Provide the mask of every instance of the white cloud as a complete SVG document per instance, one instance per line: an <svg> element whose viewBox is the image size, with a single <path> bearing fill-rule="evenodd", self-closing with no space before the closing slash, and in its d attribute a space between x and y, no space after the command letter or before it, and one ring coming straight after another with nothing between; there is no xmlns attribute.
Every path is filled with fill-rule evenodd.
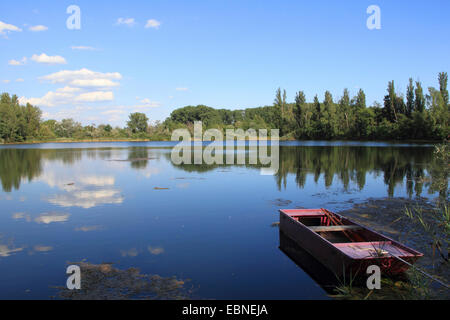
<svg viewBox="0 0 450 320"><path fill-rule="evenodd" d="M100 91L95 91L93 92L83 93L76 97L75 101L82 102L91 102L106 101L110 101L114 100L114 96L113 92L109 91L108 92Z"/></svg>
<svg viewBox="0 0 450 320"><path fill-rule="evenodd" d="M121 109L115 109L111 110L104 111L100 114L107 115L113 115L122 114L126 113L126 111Z"/></svg>
<svg viewBox="0 0 450 320"><path fill-rule="evenodd" d="M91 175L89 176L83 176L79 178L79 181L84 184L89 185L100 187L115 185L115 177L113 176L99 176Z"/></svg>
<svg viewBox="0 0 450 320"><path fill-rule="evenodd" d="M151 254L155 255L159 255L165 252L164 248L160 247L156 247L148 246L148 250Z"/></svg>
<svg viewBox="0 0 450 320"><path fill-rule="evenodd" d="M28 58L24 57L20 60L14 60L16 59L9 60L8 64L12 66L18 66L26 64L27 60L27 59Z"/></svg>
<svg viewBox="0 0 450 320"><path fill-rule="evenodd" d="M49 28L43 25L37 25L35 26L31 26L30 25L29 30L33 32L38 32L47 31L48 29Z"/></svg>
<svg viewBox="0 0 450 320"><path fill-rule="evenodd" d="M94 80L101 79L114 80L118 80L122 79L122 75L118 72L110 73L104 73L92 71L88 69L84 68L79 70L64 70L44 76L38 79L49 81L53 83L70 83L77 80Z"/></svg>
<svg viewBox="0 0 450 320"><path fill-rule="evenodd" d="M16 79L16 82L24 82L24 79L20 78Z"/></svg>
<svg viewBox="0 0 450 320"><path fill-rule="evenodd" d="M79 87L102 87L100 88L114 87L119 85L118 83L113 81L109 79L75 79L69 83L69 85Z"/></svg>
<svg viewBox="0 0 450 320"><path fill-rule="evenodd" d="M92 226L84 226L76 228L75 227L75 231L89 232L94 231L101 230L104 228L101 226L96 225Z"/></svg>
<svg viewBox="0 0 450 320"><path fill-rule="evenodd" d="M56 91L62 93L73 93L81 91L81 89L79 88L74 88L69 86L65 86L65 87L57 89Z"/></svg>
<svg viewBox="0 0 450 320"><path fill-rule="evenodd" d="M36 245L38 246L34 246L34 250L38 252L48 252L53 250L53 247L52 246L48 246Z"/></svg>
<svg viewBox="0 0 450 320"><path fill-rule="evenodd" d="M118 18L118 21L117 19L116 25L122 25L131 26L135 25L135 19L133 18Z"/></svg>
<svg viewBox="0 0 450 320"><path fill-rule="evenodd" d="M79 207L87 209L100 205L109 204L120 204L125 200L120 190L114 188L115 181L115 177L109 174L101 175L94 173L84 173L80 175L68 173L64 170L60 172L58 169L63 169L63 164L51 164L45 164L51 167L58 170L51 171L47 171L37 180L44 182L53 188L56 187L62 191L48 197L46 200L53 204L63 207ZM74 184L67 185L68 182L72 182ZM99 169L94 169L90 171L96 171ZM90 170L88 167L86 170Z"/></svg>
<svg viewBox="0 0 450 320"><path fill-rule="evenodd" d="M30 215L23 212L17 212L12 215L12 218L15 220L19 220L23 219L28 222L32 221L31 220L31 216Z"/></svg>
<svg viewBox="0 0 450 320"><path fill-rule="evenodd" d="M186 91L190 90L186 87L180 87L176 88L176 91Z"/></svg>
<svg viewBox="0 0 450 320"><path fill-rule="evenodd" d="M79 207L87 209L101 205L106 204L121 204L124 199L118 190L112 189L103 189L101 190L94 190L76 191L68 193L55 195L47 200L50 202L50 203L64 207Z"/></svg>
<svg viewBox="0 0 450 320"><path fill-rule="evenodd" d="M51 64L67 64L66 59L60 56L48 56L47 54L43 53L40 55L38 55L34 54L30 59L38 63Z"/></svg>
<svg viewBox="0 0 450 320"><path fill-rule="evenodd" d="M149 19L151 20L148 20L145 26L145 28L151 28L158 29L160 26L162 24L158 21L154 19Z"/></svg>
<svg viewBox="0 0 450 320"><path fill-rule="evenodd" d="M11 248L7 245L0 245L0 257L9 257L11 254L22 251L24 249L22 248Z"/></svg>
<svg viewBox="0 0 450 320"><path fill-rule="evenodd" d="M71 49L74 50L84 50L91 51L96 50L96 48L89 46L71 46Z"/></svg>
<svg viewBox="0 0 450 320"><path fill-rule="evenodd" d="M91 102L95 102L110 101L114 100L114 93L108 89L120 85L117 81L121 79L122 75L116 72L112 73L104 73L92 71L84 68L79 70L63 70L38 78L42 81L48 81L54 84L65 84L65 86L54 91L50 91L40 98L30 98L20 97L20 103L29 103L37 106L52 107L60 105L81 104Z"/></svg>
<svg viewBox="0 0 450 320"><path fill-rule="evenodd" d="M141 105L137 105L133 107L136 108L142 108L155 107L159 107L160 105L160 103L155 101L151 101L150 99L146 98L139 101L143 104Z"/></svg>
<svg viewBox="0 0 450 320"><path fill-rule="evenodd" d="M7 84L11 82L11 80L6 79L1 81L4 83Z"/></svg>
<svg viewBox="0 0 450 320"><path fill-rule="evenodd" d="M82 120L80 117L82 116L84 111L90 109L85 107L79 106L74 107L76 108L70 107L72 108L66 108L58 110L60 111L49 113L51 112L43 112L42 117L47 120L49 119L58 120L73 118L72 119Z"/></svg>
<svg viewBox="0 0 450 320"><path fill-rule="evenodd" d="M23 104L29 103L36 106L54 107L54 106L67 104L73 101L74 94L69 92L58 92L48 91L43 97L39 98L29 98L21 97L19 100L20 103Z"/></svg>
<svg viewBox="0 0 450 320"><path fill-rule="evenodd" d="M53 213L49 213L47 214L43 214L38 217L34 219L34 221L40 224L41 223L48 224L58 222L65 222L68 220L69 216L69 214Z"/></svg>
<svg viewBox="0 0 450 320"><path fill-rule="evenodd" d="M0 21L0 34L4 35L10 32L20 32L23 30L19 28L18 27L11 24L3 23L5 22Z"/></svg>
<svg viewBox="0 0 450 320"><path fill-rule="evenodd" d="M107 120L109 123L115 123L120 122L125 115L126 113L126 111L122 109L113 109L109 110L101 112L101 114L106 116L108 117Z"/></svg>

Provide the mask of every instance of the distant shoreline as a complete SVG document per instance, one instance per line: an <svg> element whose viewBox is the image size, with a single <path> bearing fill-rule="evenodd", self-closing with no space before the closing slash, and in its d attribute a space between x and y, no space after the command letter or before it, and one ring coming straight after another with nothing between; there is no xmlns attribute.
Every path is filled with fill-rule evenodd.
<svg viewBox="0 0 450 320"><path fill-rule="evenodd" d="M0 143L0 146L26 145L30 145L50 143L87 143L110 142L173 142L170 140L163 140L141 139L81 139L77 140L69 139L63 139L59 140L38 140L19 142L4 143ZM397 143L419 143L430 144L443 143L443 141L431 140L306 140L286 139L280 138L279 141L324 141L335 142L339 141L344 142L372 142ZM251 141L265 141L268 139L245 139ZM210 141L208 140L196 140L192 139L191 141ZM238 141L244 141L243 139Z"/></svg>

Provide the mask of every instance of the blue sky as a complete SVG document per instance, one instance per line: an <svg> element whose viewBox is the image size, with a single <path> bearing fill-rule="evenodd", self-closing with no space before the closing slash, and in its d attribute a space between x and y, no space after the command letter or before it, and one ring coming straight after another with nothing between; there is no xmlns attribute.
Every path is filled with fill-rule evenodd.
<svg viewBox="0 0 450 320"><path fill-rule="evenodd" d="M437 86L437 72L449 71L450 1L250 1L244 0L172 1L1 1L0 11L0 91L12 93L41 107L45 118L73 118L85 124L110 122L116 125L124 125L129 113L135 111L145 112L151 120L163 120L176 108L188 105L204 104L218 108L245 108L272 104L277 87L286 88L289 101L293 101L296 91L303 90L310 102L317 93L322 101L325 90L330 90L337 101L345 87L355 94L360 87L365 90L368 103L383 100L388 80L395 80L398 92L404 92L409 77L422 81L424 87ZM81 8L81 30L70 30L66 28L67 7L74 4ZM367 7L374 4L381 8L381 30L370 30L366 27Z"/></svg>

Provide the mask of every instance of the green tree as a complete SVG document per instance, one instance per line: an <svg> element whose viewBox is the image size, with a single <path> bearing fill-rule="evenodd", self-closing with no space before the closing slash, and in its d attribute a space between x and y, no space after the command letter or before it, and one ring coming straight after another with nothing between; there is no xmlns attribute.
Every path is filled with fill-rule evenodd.
<svg viewBox="0 0 450 320"><path fill-rule="evenodd" d="M360 88L357 95L355 98L355 103L354 103L357 110L360 110L366 108L366 96L363 90L361 89Z"/></svg>
<svg viewBox="0 0 450 320"><path fill-rule="evenodd" d="M313 121L318 121L320 119L321 109L321 105L317 95L315 95L313 105L314 110L313 113Z"/></svg>
<svg viewBox="0 0 450 320"><path fill-rule="evenodd" d="M136 112L129 115L129 120L127 123L127 125L129 129L133 133L143 133L147 131L148 125L148 120L147 116L143 113Z"/></svg>
<svg viewBox="0 0 450 320"><path fill-rule="evenodd" d="M340 122L341 126L341 131L344 135L349 133L350 129L350 122L352 121L351 117L350 98L349 92L347 88L345 88L343 92L343 96L342 97L339 101L339 113L341 116L343 121Z"/></svg>
<svg viewBox="0 0 450 320"><path fill-rule="evenodd" d="M426 102L421 83L418 81L416 82L415 97L415 110L421 113L424 112Z"/></svg>
<svg viewBox="0 0 450 320"><path fill-rule="evenodd" d="M301 127L305 124L304 117L305 112L306 114L305 106L306 102L306 98L304 93L303 91L299 91L296 95L295 100L295 104L294 113L296 121L298 126Z"/></svg>
<svg viewBox="0 0 450 320"><path fill-rule="evenodd" d="M395 92L394 81L390 81L388 84L388 95L385 96L384 101L384 111L386 119L387 119L391 122L397 122L397 116L395 104L396 104L397 97Z"/></svg>
<svg viewBox="0 0 450 320"><path fill-rule="evenodd" d="M440 88L440 92L445 106L448 106L449 104L449 95L447 87L448 77L447 72L441 72L440 74L439 72L438 79Z"/></svg>
<svg viewBox="0 0 450 320"><path fill-rule="evenodd" d="M72 119L64 119L60 121L62 122L57 122L55 128L55 132L58 137L70 138L74 137L76 133L82 130L82 128L81 124L77 122Z"/></svg>
<svg viewBox="0 0 450 320"><path fill-rule="evenodd" d="M412 78L409 79L409 84L408 84L406 97L407 99L406 107L407 111L407 116L410 117L411 117L415 107L414 94L414 83Z"/></svg>
<svg viewBox="0 0 450 320"><path fill-rule="evenodd" d="M276 92L276 96L274 101L274 105L280 109L281 115L283 117L286 110L286 90L283 90L283 94L282 95L281 90L279 87Z"/></svg>

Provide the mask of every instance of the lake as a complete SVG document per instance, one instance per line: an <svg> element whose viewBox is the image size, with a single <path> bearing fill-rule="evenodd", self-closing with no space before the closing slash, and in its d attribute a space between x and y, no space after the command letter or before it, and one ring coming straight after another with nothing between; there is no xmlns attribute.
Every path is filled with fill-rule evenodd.
<svg viewBox="0 0 450 320"><path fill-rule="evenodd" d="M95 264L110 262L118 269L137 267L142 273L182 279L190 291L190 297L198 299L328 299L327 293L305 272L279 249L280 241L279 231L275 224L279 219L278 208L327 208L334 211L347 209L370 198L395 197L432 197L436 195L424 177L434 172L433 145L344 142L280 142L279 171L274 175L261 175L260 165L174 165L171 160L172 142L114 142L103 143L40 144L0 147L0 299L49 299L57 293L55 286L64 286L67 278L66 271L68 263L83 261Z"/></svg>

